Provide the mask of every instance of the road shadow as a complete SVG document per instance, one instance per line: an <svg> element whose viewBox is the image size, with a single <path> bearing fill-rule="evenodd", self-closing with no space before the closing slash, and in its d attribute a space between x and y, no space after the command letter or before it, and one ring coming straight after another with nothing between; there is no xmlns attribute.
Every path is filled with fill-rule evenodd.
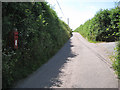
<svg viewBox="0 0 120 90"><path fill-rule="evenodd" d="M58 76L61 72L60 70L64 64L68 61L68 58L73 58L77 56L71 51L71 47L74 47L74 44L73 46L70 38L61 49L57 52L55 56L54 56L45 64L35 72L23 81L16 86L16 88L48 88L54 85L58 86L58 88L60 83L61 85L61 80L60 82L57 78Z"/></svg>

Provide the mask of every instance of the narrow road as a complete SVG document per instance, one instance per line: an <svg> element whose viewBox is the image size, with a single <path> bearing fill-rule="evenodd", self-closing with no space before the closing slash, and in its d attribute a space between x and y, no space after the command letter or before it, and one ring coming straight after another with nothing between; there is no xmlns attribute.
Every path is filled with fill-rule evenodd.
<svg viewBox="0 0 120 90"><path fill-rule="evenodd" d="M118 81L115 74L114 73L113 69L111 67L111 63L106 53L103 48L102 50L97 44L90 43L83 38L79 33L73 33L73 35L67 43L61 48L57 54L53 57L45 64L35 72L27 78L23 80L17 84L16 88L57 88L55 87L64 88L118 88Z"/></svg>

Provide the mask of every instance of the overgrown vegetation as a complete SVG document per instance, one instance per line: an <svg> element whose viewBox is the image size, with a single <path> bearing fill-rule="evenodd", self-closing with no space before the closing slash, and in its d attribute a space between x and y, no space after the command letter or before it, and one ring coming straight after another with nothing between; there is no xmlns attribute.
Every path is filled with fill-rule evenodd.
<svg viewBox="0 0 120 90"><path fill-rule="evenodd" d="M81 27L78 27L75 31L80 33L85 37L88 39L95 41L104 41L108 42L113 41L118 41L120 36L120 28L119 30L120 26L119 24L120 16L119 18L120 12L120 10L117 6L115 9L107 10L109 9L103 10L101 8L101 10L97 12L97 13L92 19L87 21L82 25L79 26Z"/></svg>
<svg viewBox="0 0 120 90"><path fill-rule="evenodd" d="M116 48L117 52L116 57L115 55L115 60L113 62L113 67L116 71L118 75L119 79L120 77L120 42L119 39L120 41L120 7L116 6L116 7L110 10L106 9L107 10L102 10L102 9L96 13L96 15L91 19L87 21L82 25L79 26L75 31L75 32L79 32L82 36L88 39L88 41L94 41L92 42L101 41L111 42L114 41L119 41L119 42L119 44L118 44Z"/></svg>
<svg viewBox="0 0 120 90"><path fill-rule="evenodd" d="M116 71L116 75L117 73L119 80L120 78L120 41L119 41L116 48L117 52L116 53L113 57L112 59L113 63L114 64L112 64L115 71Z"/></svg>
<svg viewBox="0 0 120 90"><path fill-rule="evenodd" d="M2 3L2 79L2 87L5 88L12 87L13 84L19 80L24 78L26 77L41 66L43 64L48 61L48 59L52 57L64 44L71 36L72 31L71 30L68 25L59 19L55 11L52 9L50 7L46 2L20 2L19 3L15 2L4 2L6 3ZM9 34L9 32L13 30L13 28L17 28L19 33L18 45L18 49L17 50L13 50L9 45L8 42L10 38L8 38Z"/></svg>

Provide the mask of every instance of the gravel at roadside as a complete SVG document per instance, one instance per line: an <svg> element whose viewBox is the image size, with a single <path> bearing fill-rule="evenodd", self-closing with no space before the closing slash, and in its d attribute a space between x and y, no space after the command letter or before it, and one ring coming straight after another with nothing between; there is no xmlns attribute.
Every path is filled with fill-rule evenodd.
<svg viewBox="0 0 120 90"><path fill-rule="evenodd" d="M99 43L96 45L100 46L100 47L105 49L109 56L110 55L114 55L116 51L115 48L117 44L117 42L102 42L104 43Z"/></svg>

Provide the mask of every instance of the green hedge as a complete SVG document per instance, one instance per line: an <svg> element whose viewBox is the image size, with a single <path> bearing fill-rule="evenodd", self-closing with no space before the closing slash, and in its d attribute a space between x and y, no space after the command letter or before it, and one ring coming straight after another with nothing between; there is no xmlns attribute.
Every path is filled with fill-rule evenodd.
<svg viewBox="0 0 120 90"><path fill-rule="evenodd" d="M104 41L109 42L114 41L118 41L120 36L120 26L119 21L120 23L120 16L119 18L120 13L120 9L117 7L115 8L110 10L106 9L107 10L102 10L102 9L96 13L96 14L92 19L87 21L82 25L81 25L74 31L77 32L78 32L82 34L82 35L90 40L97 41Z"/></svg>
<svg viewBox="0 0 120 90"><path fill-rule="evenodd" d="M17 82L17 81L26 77L41 66L43 64L48 61L48 59L52 57L64 44L71 36L72 31L71 30L68 25L59 19L56 13L53 9L50 8L50 4L49 6L48 3L44 2L6 2L2 3L2 79L2 87L5 88L12 87L13 84ZM18 49L16 50L12 49L9 44L9 32L13 30L15 28L17 28L19 33L18 44Z"/></svg>
<svg viewBox="0 0 120 90"><path fill-rule="evenodd" d="M118 7L116 7L110 10L106 9L107 10L102 10L102 9L96 13L96 14L92 19L87 21L82 25L79 26L75 31L75 32L79 32L80 34L86 38L91 41L104 41L108 42L115 41L119 41L119 42L119 44L118 44L116 48L117 52L116 57L115 55L115 60L113 62L113 67L116 71L118 75L119 79L120 77L120 42L119 39L120 41L120 8Z"/></svg>
<svg viewBox="0 0 120 90"><path fill-rule="evenodd" d="M116 75L117 73L119 80L120 78L120 41L119 41L116 47L117 53L116 51L115 59L111 61L113 61L112 67L113 65L113 67L116 72Z"/></svg>
<svg viewBox="0 0 120 90"><path fill-rule="evenodd" d="M118 61L117 68L118 66L117 72L118 70L118 77L120 80L120 40L118 46L117 50L118 54L117 55L117 60L115 61Z"/></svg>

